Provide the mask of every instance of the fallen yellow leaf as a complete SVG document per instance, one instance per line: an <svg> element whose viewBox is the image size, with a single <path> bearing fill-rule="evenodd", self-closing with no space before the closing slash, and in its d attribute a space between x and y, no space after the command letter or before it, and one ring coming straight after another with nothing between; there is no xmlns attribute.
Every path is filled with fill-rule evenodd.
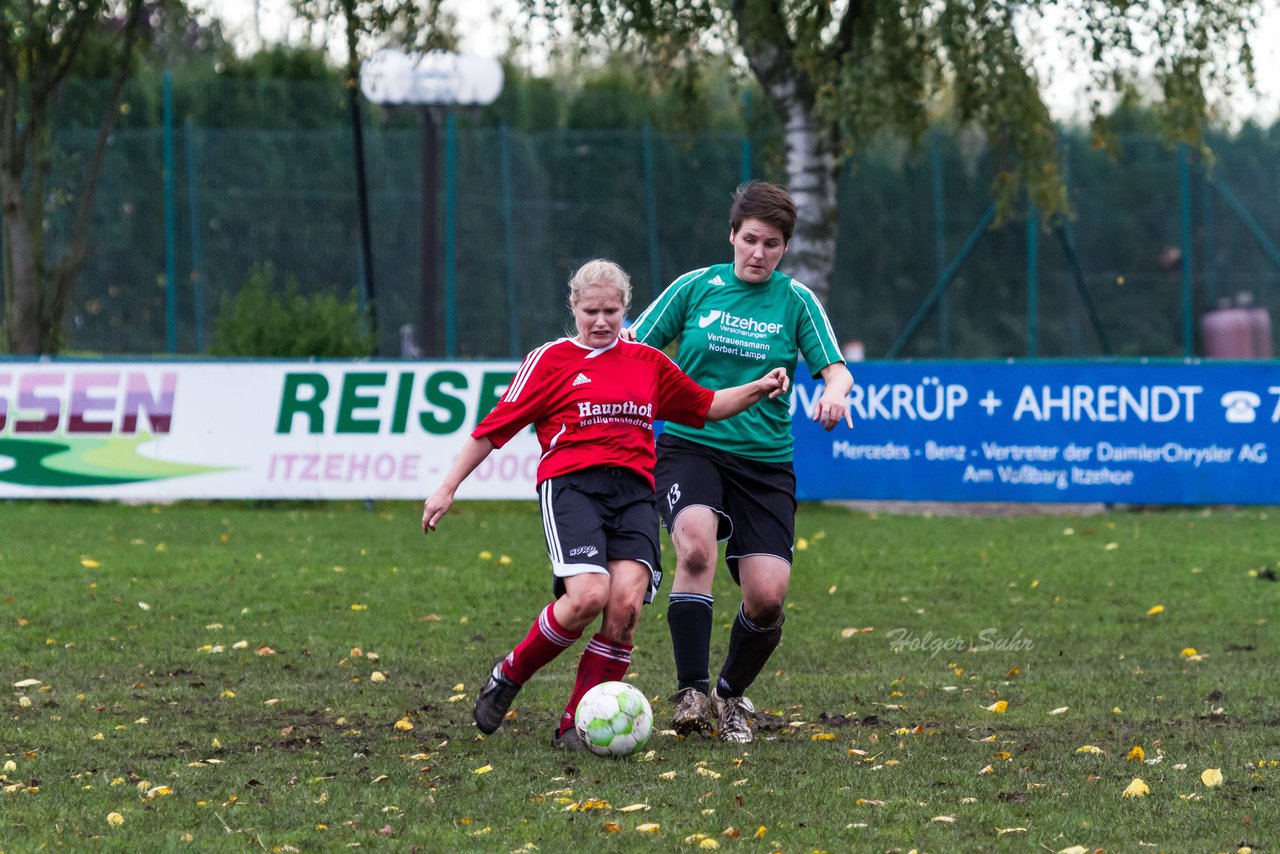
<svg viewBox="0 0 1280 854"><path fill-rule="evenodd" d="M1157 615L1164 612L1165 609L1163 605L1158 604L1158 605L1153 606L1146 612L1148 616L1152 616Z"/></svg>
<svg viewBox="0 0 1280 854"><path fill-rule="evenodd" d="M1204 770L1201 775L1201 779L1204 785L1211 788L1223 785L1223 776L1220 769L1213 768Z"/></svg>
<svg viewBox="0 0 1280 854"><path fill-rule="evenodd" d="M401 731L409 731L414 729L414 725L407 717L397 720L394 725L394 728Z"/></svg>
<svg viewBox="0 0 1280 854"><path fill-rule="evenodd" d="M1000 700L987 707L985 707L987 711L1002 714L1006 712L1008 708L1008 702L1004 700Z"/></svg>
<svg viewBox="0 0 1280 854"><path fill-rule="evenodd" d="M1084 745L1076 749L1075 753L1080 754L1087 754L1100 755L1105 753L1105 751L1093 745Z"/></svg>
<svg viewBox="0 0 1280 854"><path fill-rule="evenodd" d="M367 604L353 603L350 607L352 611L366 611L368 608Z"/></svg>
<svg viewBox="0 0 1280 854"><path fill-rule="evenodd" d="M1149 786L1140 778L1134 778L1122 793L1122 798L1136 798L1148 795L1150 792Z"/></svg>
<svg viewBox="0 0 1280 854"><path fill-rule="evenodd" d="M125 820L122 814L118 812L112 812L107 815L106 820L109 825L117 827L123 825Z"/></svg>
<svg viewBox="0 0 1280 854"><path fill-rule="evenodd" d="M1128 753L1126 756L1126 761L1145 761L1145 750L1139 745L1135 745Z"/></svg>
<svg viewBox="0 0 1280 854"><path fill-rule="evenodd" d="M626 813L650 809L649 805L641 803L636 803L618 809L619 812Z"/></svg>
<svg viewBox="0 0 1280 854"><path fill-rule="evenodd" d="M1192 647L1188 647L1181 650L1180 655L1183 657L1193 657L1199 654L1196 649Z"/></svg>
<svg viewBox="0 0 1280 854"><path fill-rule="evenodd" d="M656 823L644 823L636 826L635 831L643 833L657 834L660 829L660 824Z"/></svg>
<svg viewBox="0 0 1280 854"><path fill-rule="evenodd" d="M473 773L480 775L488 773L493 770L492 765L487 764L479 768L475 769Z"/></svg>
<svg viewBox="0 0 1280 854"><path fill-rule="evenodd" d="M759 839L764 838L767 831L766 826L758 826L758 828L754 835L754 838Z"/></svg>
<svg viewBox="0 0 1280 854"><path fill-rule="evenodd" d="M80 560L81 565L86 568L98 568L102 565L97 561L87 557ZM118 815L117 813L112 815Z"/></svg>

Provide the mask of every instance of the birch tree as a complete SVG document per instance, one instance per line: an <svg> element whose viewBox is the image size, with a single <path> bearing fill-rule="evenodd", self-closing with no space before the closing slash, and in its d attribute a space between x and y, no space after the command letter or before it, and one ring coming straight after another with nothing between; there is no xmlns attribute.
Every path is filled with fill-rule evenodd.
<svg viewBox="0 0 1280 854"><path fill-rule="evenodd" d="M800 217L788 256L788 271L825 298L829 291L837 228L836 189L841 160L885 131L917 139L943 111L958 123L984 130L996 167L993 195L1006 214L1027 198L1049 219L1069 213L1054 125L1033 62L1041 51L1052 48L1071 58L1088 76L1085 110L1101 131L1108 93L1125 92L1148 80L1169 137L1198 143L1217 97L1253 80L1249 40L1261 4L1256 0L518 0L529 14L569 29L586 49L644 49L656 77L668 85L710 53L726 53L758 82L785 129L785 182L798 203ZM1053 34L1049 43L1036 42L1030 34L1047 30Z"/></svg>

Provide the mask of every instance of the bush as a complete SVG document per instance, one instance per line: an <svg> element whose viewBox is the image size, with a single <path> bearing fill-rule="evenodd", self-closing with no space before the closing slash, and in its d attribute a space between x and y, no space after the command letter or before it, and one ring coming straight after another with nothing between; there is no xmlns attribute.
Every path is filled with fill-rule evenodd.
<svg viewBox="0 0 1280 854"><path fill-rule="evenodd" d="M275 284L276 273L272 264L266 264L252 269L235 297L225 299L214 323L210 352L214 355L295 358L322 357L366 357L374 352L374 337L361 314L354 292L344 299L330 293L300 294L296 278L288 276L281 294Z"/></svg>

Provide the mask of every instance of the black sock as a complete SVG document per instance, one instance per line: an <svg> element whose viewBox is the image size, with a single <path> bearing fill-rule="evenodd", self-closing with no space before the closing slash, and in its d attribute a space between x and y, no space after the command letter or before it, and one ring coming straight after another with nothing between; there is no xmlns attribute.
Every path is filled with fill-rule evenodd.
<svg viewBox="0 0 1280 854"><path fill-rule="evenodd" d="M709 691L709 649L712 627L714 600L712 596L693 593L673 593L669 594L667 619L672 640L679 690L692 687L705 694Z"/></svg>
<svg viewBox="0 0 1280 854"><path fill-rule="evenodd" d="M740 609L732 627L728 654L717 683L717 693L722 697L742 696L757 677L780 642L782 631L782 620L772 627L761 627L751 622Z"/></svg>

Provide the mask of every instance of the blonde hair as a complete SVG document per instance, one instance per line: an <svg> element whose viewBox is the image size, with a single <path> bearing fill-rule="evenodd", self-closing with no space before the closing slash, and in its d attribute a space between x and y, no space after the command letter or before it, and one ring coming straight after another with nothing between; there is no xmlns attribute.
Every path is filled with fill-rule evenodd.
<svg viewBox="0 0 1280 854"><path fill-rule="evenodd" d="M576 307L582 298L582 294L587 288L595 286L612 286L620 293L624 309L630 307L632 293L630 277L620 265L607 259L594 259L583 264L574 273L569 282L569 308Z"/></svg>

